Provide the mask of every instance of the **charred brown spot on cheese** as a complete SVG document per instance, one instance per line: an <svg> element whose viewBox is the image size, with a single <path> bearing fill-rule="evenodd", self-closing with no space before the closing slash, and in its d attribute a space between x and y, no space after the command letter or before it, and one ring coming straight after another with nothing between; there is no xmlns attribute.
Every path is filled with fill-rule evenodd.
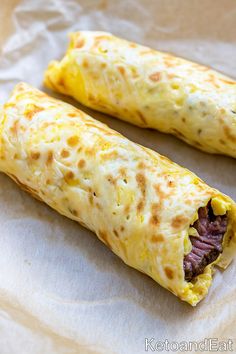
<svg viewBox="0 0 236 354"><path fill-rule="evenodd" d="M165 267L164 269L165 273L168 278L168 279L172 280L174 277L174 271L169 267Z"/></svg>
<svg viewBox="0 0 236 354"><path fill-rule="evenodd" d="M151 239L151 242L156 243L163 242L164 241L164 237L160 234L156 235L153 235Z"/></svg>
<svg viewBox="0 0 236 354"><path fill-rule="evenodd" d="M137 166L139 170L140 169L145 169L146 167L145 163L142 161L140 161Z"/></svg>
<svg viewBox="0 0 236 354"><path fill-rule="evenodd" d="M176 186L175 185L174 181L170 180L167 182L168 187L172 188L172 187Z"/></svg>
<svg viewBox="0 0 236 354"><path fill-rule="evenodd" d="M150 219L150 224L156 226L160 224L160 221L158 216L156 215L152 215Z"/></svg>
<svg viewBox="0 0 236 354"><path fill-rule="evenodd" d="M144 174L140 173L139 172L136 176L136 180L143 196L145 196L146 192L146 179Z"/></svg>
<svg viewBox="0 0 236 354"><path fill-rule="evenodd" d="M104 61L104 63L101 63L101 68L103 69L107 67L107 65Z"/></svg>
<svg viewBox="0 0 236 354"><path fill-rule="evenodd" d="M66 158L70 156L70 152L68 150L64 149L61 151L61 157Z"/></svg>
<svg viewBox="0 0 236 354"><path fill-rule="evenodd" d="M125 68L122 66L118 66L117 68L121 75L124 76L125 76Z"/></svg>
<svg viewBox="0 0 236 354"><path fill-rule="evenodd" d="M111 183L112 185L116 185L116 181L117 182L116 178L114 178L110 173L107 177L107 181Z"/></svg>
<svg viewBox="0 0 236 354"><path fill-rule="evenodd" d="M13 158L17 160L18 159L20 158L19 154L17 153L15 153Z"/></svg>
<svg viewBox="0 0 236 354"><path fill-rule="evenodd" d="M47 179L46 182L47 185L50 185L51 184L51 180L49 179Z"/></svg>
<svg viewBox="0 0 236 354"><path fill-rule="evenodd" d="M35 114L40 112L44 110L44 108L36 106L37 105L32 104L29 110L26 110L25 115L25 117L29 120L31 120Z"/></svg>
<svg viewBox="0 0 236 354"><path fill-rule="evenodd" d="M67 139L67 144L72 147L76 146L78 144L79 140L78 136L74 135L76 136L72 136Z"/></svg>
<svg viewBox="0 0 236 354"><path fill-rule="evenodd" d="M15 120L13 125L10 129L11 132L15 135L17 135L17 133L19 126L19 120Z"/></svg>
<svg viewBox="0 0 236 354"><path fill-rule="evenodd" d="M144 201L142 200L140 200L137 206L137 212L140 213L144 208Z"/></svg>
<svg viewBox="0 0 236 354"><path fill-rule="evenodd" d="M53 162L53 151L49 151L48 154L46 164L49 165Z"/></svg>
<svg viewBox="0 0 236 354"><path fill-rule="evenodd" d="M71 171L70 171L66 172L66 174L64 175L64 179L67 183L73 180L74 178L74 173Z"/></svg>
<svg viewBox="0 0 236 354"><path fill-rule="evenodd" d="M121 232L123 232L125 229L125 227L123 226L120 227Z"/></svg>
<svg viewBox="0 0 236 354"><path fill-rule="evenodd" d="M36 160L38 160L40 157L40 152L31 152L30 155L31 159Z"/></svg>
<svg viewBox="0 0 236 354"><path fill-rule="evenodd" d="M186 118L185 117L181 117L183 118L181 119L183 123L186 123Z"/></svg>
<svg viewBox="0 0 236 354"><path fill-rule="evenodd" d="M156 73L152 73L149 77L150 80L154 82L157 82L161 80L161 73L159 72L154 72Z"/></svg>
<svg viewBox="0 0 236 354"><path fill-rule="evenodd" d="M178 215L174 218L173 219L171 225L174 229L179 229L183 227L188 221L188 217L187 219L186 217L182 215Z"/></svg>
<svg viewBox="0 0 236 354"><path fill-rule="evenodd" d="M154 188L156 192L156 193L159 198L161 205L160 205L161 207L163 200L170 194L168 193L167 193L162 190L162 186L157 184L155 186L154 184Z"/></svg>
<svg viewBox="0 0 236 354"><path fill-rule="evenodd" d="M101 156L103 160L111 160L115 159L119 157L121 158L121 157L118 153L117 151L113 151L111 152L107 152L102 154Z"/></svg>
<svg viewBox="0 0 236 354"><path fill-rule="evenodd" d="M86 163L87 162L83 159L81 159L78 163L78 168L80 168L81 169L85 167Z"/></svg>
<svg viewBox="0 0 236 354"><path fill-rule="evenodd" d="M85 42L86 41L82 38L78 38L75 44L75 48L82 48L84 46Z"/></svg>
<svg viewBox="0 0 236 354"><path fill-rule="evenodd" d="M89 68L89 64L87 60L85 59L84 59L82 64L85 69Z"/></svg>
<svg viewBox="0 0 236 354"><path fill-rule="evenodd" d="M224 125L223 128L224 132L226 136L231 142L236 143L236 137L233 133L232 135L230 128L226 125Z"/></svg>
<svg viewBox="0 0 236 354"><path fill-rule="evenodd" d="M78 116L78 114L71 112L73 113L68 113L69 118L70 117L74 117Z"/></svg>
<svg viewBox="0 0 236 354"><path fill-rule="evenodd" d="M147 123L147 122L143 114L143 113L138 110L136 112L138 116L142 122L142 123L146 125Z"/></svg>

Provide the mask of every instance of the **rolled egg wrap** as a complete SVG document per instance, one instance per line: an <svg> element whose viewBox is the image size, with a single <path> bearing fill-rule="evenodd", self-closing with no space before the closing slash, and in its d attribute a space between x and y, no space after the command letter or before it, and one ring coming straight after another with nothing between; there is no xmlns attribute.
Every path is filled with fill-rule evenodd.
<svg viewBox="0 0 236 354"><path fill-rule="evenodd" d="M54 99L24 83L20 83L15 88L10 98L0 111L0 170L8 175L25 190L63 215L78 222L92 231L117 255L127 264L150 276L162 286L192 305L196 305L207 293L212 281L213 264L217 264L224 268L230 263L236 248L236 227L235 223L236 211L235 203L227 196L208 186L194 174L155 152L132 142L107 126L95 120L83 112L61 101ZM192 246L190 238L193 233L193 226L197 222L199 211L210 204L215 217L222 215L227 218L227 230L224 234L223 243L223 251L214 262L207 265L200 274L189 281L185 279L184 259L191 251Z"/></svg>
<svg viewBox="0 0 236 354"><path fill-rule="evenodd" d="M164 53L118 38L109 33L88 31L71 33L69 47L62 61L51 61L45 75L45 82L46 86L73 97L85 105L127 121L138 126L153 128L165 133L169 133L202 150L212 153L218 153L236 157L236 81L204 66Z"/></svg>

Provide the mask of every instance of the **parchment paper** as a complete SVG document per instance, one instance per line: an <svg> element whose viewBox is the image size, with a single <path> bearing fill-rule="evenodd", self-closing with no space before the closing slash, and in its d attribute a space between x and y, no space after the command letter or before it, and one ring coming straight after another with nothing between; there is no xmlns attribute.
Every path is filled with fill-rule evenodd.
<svg viewBox="0 0 236 354"><path fill-rule="evenodd" d="M146 276L128 267L107 249L96 237L79 225L59 215L23 192L6 176L0 175L0 354L69 353L110 353L129 354L145 352L145 339L154 337L156 341L202 340L208 336L224 340L233 339L236 353L236 261L223 273L217 272L208 297L195 308L183 303ZM62 56L67 44L67 33L74 30L105 30L161 50L165 50L213 67L235 78L236 74L236 4L234 0L154 0L92 1L59 0L23 1L4 1L0 5L2 17L1 32L0 75L0 101L4 102L14 85L22 80L41 88L42 76L49 60ZM192 170L208 183L236 199L236 161L229 158L204 154L170 136L151 131L141 129L83 108L93 116L105 122L134 141L156 150Z"/></svg>

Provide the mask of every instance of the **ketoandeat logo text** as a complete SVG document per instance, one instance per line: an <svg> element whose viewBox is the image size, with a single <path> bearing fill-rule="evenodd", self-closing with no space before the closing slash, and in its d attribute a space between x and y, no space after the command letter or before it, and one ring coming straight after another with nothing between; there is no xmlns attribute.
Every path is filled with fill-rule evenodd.
<svg viewBox="0 0 236 354"><path fill-rule="evenodd" d="M154 338L145 338L145 351L148 352L198 352L196 353L203 352L203 353L210 352L233 352L233 341L230 339L224 340L220 340L217 338L206 338L201 341L179 341L181 342L173 341L169 341L167 338L163 341L159 341Z"/></svg>

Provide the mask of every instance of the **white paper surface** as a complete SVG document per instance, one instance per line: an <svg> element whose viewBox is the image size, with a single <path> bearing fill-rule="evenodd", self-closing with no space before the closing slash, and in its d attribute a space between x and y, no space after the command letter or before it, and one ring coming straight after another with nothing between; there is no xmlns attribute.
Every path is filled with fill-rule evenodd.
<svg viewBox="0 0 236 354"><path fill-rule="evenodd" d="M145 338L153 338L158 341L204 340L207 336L224 340L232 338L236 353L236 261L223 273L217 272L208 297L195 308L183 303L152 280L127 266L107 249L94 235L79 225L59 215L23 192L6 176L0 175L0 354L69 353L117 353L122 354L145 353ZM12 14L12 34L4 39L4 45L0 54L0 101L4 102L13 86L20 81L25 81L42 89L41 83L44 70L51 59L58 58L64 53L68 42L67 33L74 30L101 30L110 31L117 35L209 65L235 78L236 74L236 25L236 4L234 0L221 1L217 0L157 0L97 1L29 0L19 2ZM89 113L125 135L132 140L153 149L192 170L208 183L236 199L236 159L205 154L172 137L149 130L143 130L82 107ZM73 101L61 96L61 98L81 107Z"/></svg>

